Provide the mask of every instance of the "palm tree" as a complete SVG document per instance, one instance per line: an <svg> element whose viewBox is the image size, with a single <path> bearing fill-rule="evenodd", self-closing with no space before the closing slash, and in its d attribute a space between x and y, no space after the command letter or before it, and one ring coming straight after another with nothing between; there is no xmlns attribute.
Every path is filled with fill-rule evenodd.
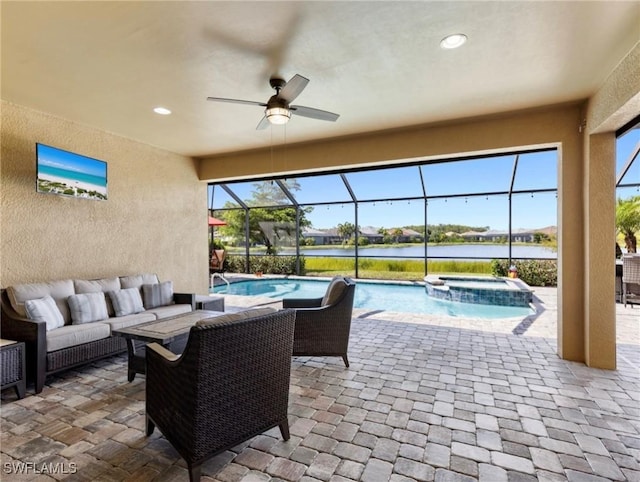
<svg viewBox="0 0 640 482"><path fill-rule="evenodd" d="M637 253L637 243L636 232L640 231L640 196L635 196L627 199L618 199L616 209L616 225L617 229L624 237L627 253Z"/></svg>
<svg viewBox="0 0 640 482"><path fill-rule="evenodd" d="M351 238L355 233L356 228L354 224L347 222L338 224L337 229L338 234L342 237L343 244Z"/></svg>

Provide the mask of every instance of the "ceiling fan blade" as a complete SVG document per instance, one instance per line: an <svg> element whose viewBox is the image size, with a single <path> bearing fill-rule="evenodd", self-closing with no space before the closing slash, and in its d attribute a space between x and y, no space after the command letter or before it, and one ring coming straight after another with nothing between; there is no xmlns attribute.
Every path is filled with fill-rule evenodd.
<svg viewBox="0 0 640 482"><path fill-rule="evenodd" d="M267 128L270 124L266 116L267 115L265 115L258 124L256 128L256 130L262 130Z"/></svg>
<svg viewBox="0 0 640 482"><path fill-rule="evenodd" d="M280 91L278 97L284 100L287 104L293 101L304 89L310 80L298 74L297 74L288 81Z"/></svg>
<svg viewBox="0 0 640 482"><path fill-rule="evenodd" d="M234 99L214 97L207 97L207 100L210 101L223 102L240 104L255 105L259 106L266 107L265 103L253 101L245 100Z"/></svg>
<svg viewBox="0 0 640 482"><path fill-rule="evenodd" d="M339 118L339 114L334 113L318 109L304 106L294 105L296 106L290 106L290 110L292 114L315 119L335 122Z"/></svg>

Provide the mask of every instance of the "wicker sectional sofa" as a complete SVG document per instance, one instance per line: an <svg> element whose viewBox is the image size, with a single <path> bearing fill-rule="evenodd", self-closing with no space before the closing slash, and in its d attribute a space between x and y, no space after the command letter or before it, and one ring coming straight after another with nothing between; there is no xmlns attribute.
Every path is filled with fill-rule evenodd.
<svg viewBox="0 0 640 482"><path fill-rule="evenodd" d="M35 393L42 392L47 375L81 365L122 352L126 350L125 339L111 335L112 330L181 314L195 309L195 294L174 293L171 281L160 282L155 274L138 274L138 275L88 280L77 279L15 285L2 290L1 297L1 329L3 338L25 342L26 352L27 382L35 382Z"/></svg>

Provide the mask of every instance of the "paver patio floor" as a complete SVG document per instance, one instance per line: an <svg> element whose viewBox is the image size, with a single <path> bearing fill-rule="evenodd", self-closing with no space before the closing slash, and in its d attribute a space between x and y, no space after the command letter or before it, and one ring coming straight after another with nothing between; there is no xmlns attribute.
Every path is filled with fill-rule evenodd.
<svg viewBox="0 0 640 482"><path fill-rule="evenodd" d="M533 319L489 322L357 311L352 326L348 370L339 358L293 357L290 399L291 440L283 442L276 428L214 458L203 466L203 480L236 481L290 480L295 481L401 481L405 480L446 481L573 481L640 480L640 350L638 338L640 308L617 308L620 343L617 371L591 369L582 364L560 360L556 353L554 289L537 293L546 310ZM185 464L157 429L151 437L144 436L145 377L139 375L131 384L126 381L126 357L121 355L49 378L43 393L16 400L13 391L2 392L2 480L55 480L172 481L189 480ZM227 298L227 306L261 304L267 300ZM20 462L31 463L23 473L14 473ZM59 473L36 474L44 468Z"/></svg>

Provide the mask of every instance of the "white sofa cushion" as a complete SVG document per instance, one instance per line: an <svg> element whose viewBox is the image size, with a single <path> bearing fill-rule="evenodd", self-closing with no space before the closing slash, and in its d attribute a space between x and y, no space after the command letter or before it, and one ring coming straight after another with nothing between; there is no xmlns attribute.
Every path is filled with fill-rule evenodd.
<svg viewBox="0 0 640 482"><path fill-rule="evenodd" d="M39 299L30 299L25 301L24 305L27 317L32 320L37 321L42 321L46 323L46 330L49 331L64 326L65 323L63 317L54 300L51 296L46 296Z"/></svg>
<svg viewBox="0 0 640 482"><path fill-rule="evenodd" d="M142 284L142 290L143 302L145 309L149 309L169 305L173 303L173 286L172 281L164 281L166 282L151 284Z"/></svg>
<svg viewBox="0 0 640 482"><path fill-rule="evenodd" d="M70 347L106 338L110 336L110 327L105 323L99 322L76 325L71 325L63 326L54 330L48 331L46 335L47 345L47 352L51 352Z"/></svg>
<svg viewBox="0 0 640 482"><path fill-rule="evenodd" d="M80 324L103 320L109 317L107 310L106 300L103 292L96 292L92 293L86 293L73 295L68 298L72 321L73 324Z"/></svg>
<svg viewBox="0 0 640 482"><path fill-rule="evenodd" d="M137 288L129 288L110 292L109 295L113 304L116 317L139 313L145 311L139 289Z"/></svg>
<svg viewBox="0 0 640 482"><path fill-rule="evenodd" d="M74 280L75 293L80 294L98 292L102 292L106 294L111 291L116 291L121 289L120 278L116 277L114 278L107 278L92 280ZM111 316L115 316L115 312L109 296L105 296L108 315Z"/></svg>
<svg viewBox="0 0 640 482"><path fill-rule="evenodd" d="M63 317L65 323L70 323L71 319L67 301L68 296L75 294L73 280L60 280L43 283L34 283L14 285L7 288L7 293L13 308L21 316L26 317L26 311L24 305L26 300L40 299L46 296L50 296L54 299L59 310Z"/></svg>
<svg viewBox="0 0 640 482"><path fill-rule="evenodd" d="M156 315L150 312L145 311L145 312L118 317L113 317L98 323L103 323L109 325L111 331L120 329L125 328L147 322L156 321Z"/></svg>
<svg viewBox="0 0 640 482"><path fill-rule="evenodd" d="M132 288L136 288L140 289L143 284L156 284L159 282L158 278L156 274L150 274L142 274L127 276L120 277L121 287L124 289Z"/></svg>

